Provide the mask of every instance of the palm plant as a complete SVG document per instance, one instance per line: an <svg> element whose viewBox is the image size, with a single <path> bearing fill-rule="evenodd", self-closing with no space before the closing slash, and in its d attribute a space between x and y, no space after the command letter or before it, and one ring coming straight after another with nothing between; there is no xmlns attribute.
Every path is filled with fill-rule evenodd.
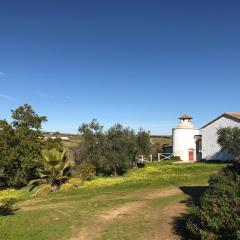
<svg viewBox="0 0 240 240"><path fill-rule="evenodd" d="M52 150L44 150L42 151L43 161L43 168L39 170L39 174L40 178L38 179L33 180L29 182L30 186L31 186L30 191L34 189L37 186L41 185L41 187L36 191L36 195L40 195L47 194L52 191L59 189L60 189L63 184L67 184L68 188L72 188L75 186L79 185L80 181L79 179L70 179L71 169L72 167L68 160L67 162L66 151L62 152L62 153L55 149L50 149Z"/></svg>

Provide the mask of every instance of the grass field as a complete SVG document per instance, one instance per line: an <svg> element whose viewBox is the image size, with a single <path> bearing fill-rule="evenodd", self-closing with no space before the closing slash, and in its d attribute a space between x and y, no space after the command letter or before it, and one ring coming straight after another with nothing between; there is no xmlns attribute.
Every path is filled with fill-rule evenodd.
<svg viewBox="0 0 240 240"><path fill-rule="evenodd" d="M221 168L225 166L224 164L209 164L205 163L183 164L179 164L171 162L163 162L161 163L153 163L147 164L145 168L137 169L129 171L125 176L120 177L102 178L98 177L92 181L84 182L77 190L70 192L57 192L41 198L31 197L27 189L19 190L5 190L0 192L0 201L5 199L15 198L17 201L13 207L4 217L0 212L0 239L5 240L32 239L36 240L59 239L69 239L73 240L84 239L165 239L175 239L176 235L173 233L171 220L176 214L180 214L186 209L182 202L190 197L189 192L184 190L191 185L192 188L206 185L209 177L217 172Z"/></svg>

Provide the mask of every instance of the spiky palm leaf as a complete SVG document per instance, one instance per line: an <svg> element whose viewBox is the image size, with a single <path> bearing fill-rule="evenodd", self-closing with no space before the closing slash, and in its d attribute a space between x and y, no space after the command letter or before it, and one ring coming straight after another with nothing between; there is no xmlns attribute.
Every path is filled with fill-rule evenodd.
<svg viewBox="0 0 240 240"><path fill-rule="evenodd" d="M43 162L44 168L40 170L39 169L39 173L40 179L37 179L30 182L29 183L31 186L30 190L34 189L36 186L41 185L36 192L35 195L43 195L48 194L48 193L57 189L68 190L72 189L81 184L81 180L76 178L71 178L70 180L70 172L72 167L70 163L67 161L66 152L62 153L55 149L51 149L53 150L44 150L42 153L44 159Z"/></svg>

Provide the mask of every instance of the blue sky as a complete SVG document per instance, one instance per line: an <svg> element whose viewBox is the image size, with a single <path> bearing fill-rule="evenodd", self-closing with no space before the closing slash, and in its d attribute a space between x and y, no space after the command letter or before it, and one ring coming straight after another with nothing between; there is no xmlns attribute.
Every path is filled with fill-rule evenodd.
<svg viewBox="0 0 240 240"><path fill-rule="evenodd" d="M186 112L193 115L195 125L199 127L223 112L228 111L240 112L239 88L240 89L240 1L187 1L183 0L155 1L111 1L80 1L50 1L16 1L1 1L0 6L0 118L10 119L10 110L24 103L30 103L37 113L48 116L48 123L44 124L44 130L76 132L80 123L96 118L107 127L117 122L137 129L141 126L155 134L168 134L178 121L177 116Z"/></svg>

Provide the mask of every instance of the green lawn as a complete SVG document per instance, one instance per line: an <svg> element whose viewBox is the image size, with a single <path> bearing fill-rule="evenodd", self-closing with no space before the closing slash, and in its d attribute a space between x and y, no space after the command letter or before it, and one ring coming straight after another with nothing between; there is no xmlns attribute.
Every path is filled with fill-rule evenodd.
<svg viewBox="0 0 240 240"><path fill-rule="evenodd" d="M145 168L137 169L129 171L125 176L118 177L102 178L98 177L92 181L84 182L77 190L70 192L57 192L41 198L31 197L31 194L26 189L20 190L8 190L0 191L0 201L15 197L17 201L9 215L1 216L0 210L0 239L8 240L16 240L21 239L28 240L32 239L36 240L59 239L71 239L72 236L77 237L72 239L83 239L79 234L84 228L83 237L88 230L90 235L87 239L91 239L93 233L96 232L96 239L146 239L159 221L157 213L169 204L176 204L180 201L189 197L186 193L178 193L172 196L164 196L156 195L169 189L177 189L182 186L193 186L206 185L209 177L226 165L222 164L195 163L193 164L177 164L172 162L148 163ZM123 217L113 217L114 213L118 209ZM126 205L126 209L121 207Z"/></svg>

